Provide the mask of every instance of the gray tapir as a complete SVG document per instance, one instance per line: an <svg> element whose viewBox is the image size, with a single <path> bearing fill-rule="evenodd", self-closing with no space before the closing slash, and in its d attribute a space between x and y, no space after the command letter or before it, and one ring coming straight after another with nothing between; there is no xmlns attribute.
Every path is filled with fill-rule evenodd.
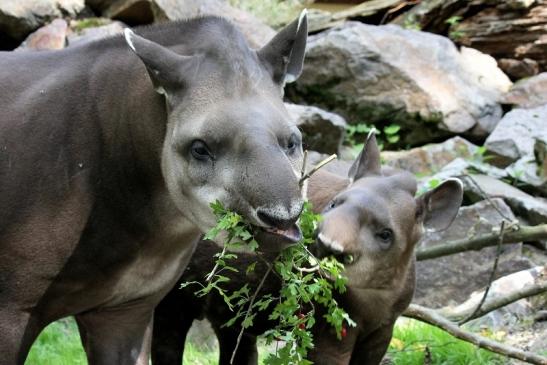
<svg viewBox="0 0 547 365"><path fill-rule="evenodd" d="M416 179L409 173L388 168L381 169L379 152L374 135L371 135L360 155L350 169L348 179L320 171L310 179L309 196L316 210L323 211L324 218L318 230L318 244L314 250L318 256L333 255L345 263L349 289L342 295L338 295L337 300L357 324L356 328L344 328L344 338L340 341L330 326L322 317L317 304L317 322L313 331L315 346L308 356L315 364L334 365L340 364L365 365L380 363L389 345L395 320L410 303L414 290L414 247L423 234L424 225L434 229L445 229L456 215L462 200L463 188L458 180L448 180L436 188L416 198ZM186 334L194 319L205 317L211 322L219 340L221 365L228 365L236 345L240 322L231 327L222 326L235 314L228 309L221 297L213 292L206 297L198 298L194 296L195 287L188 286L183 289L174 288L157 307L152 350L153 365L181 364ZM267 269L266 265L254 255L240 254L234 266L239 268L239 273L228 273L232 280L225 285L235 291L247 282L253 293ZM275 323L268 320L268 312L259 312L252 327L246 330L238 348L234 363L238 365L257 365L256 337L272 327ZM221 249L212 242L203 241L198 247L180 282L201 281L214 265L213 255ZM282 284L272 273L272 278L266 281L258 296L278 292ZM245 274L245 267L257 260L255 271L250 277Z"/></svg>
<svg viewBox="0 0 547 365"><path fill-rule="evenodd" d="M217 200L255 224L258 235L274 239L278 246L300 238L295 224L303 205L298 182L302 158L301 135L290 119L281 100L284 83L295 79L301 72L307 34L305 13L258 50L250 49L242 34L227 21L213 16L146 27L117 36L59 51L0 53L0 365L23 364L31 344L47 323L74 314L90 364L148 364L153 309L180 276L190 258L199 235L216 223L208 204Z"/></svg>

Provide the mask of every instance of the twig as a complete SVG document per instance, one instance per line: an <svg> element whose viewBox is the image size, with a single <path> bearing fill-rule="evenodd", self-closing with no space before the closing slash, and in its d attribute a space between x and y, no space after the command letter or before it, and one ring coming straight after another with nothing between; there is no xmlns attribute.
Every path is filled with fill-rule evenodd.
<svg viewBox="0 0 547 365"><path fill-rule="evenodd" d="M467 322L476 316L480 312L481 308L485 301L487 297L489 292L496 273L499 260L502 250L503 237L505 232L505 220L502 220L501 224L495 260L489 277L488 283L480 302L472 313L468 316L460 321L459 326Z"/></svg>
<svg viewBox="0 0 547 365"><path fill-rule="evenodd" d="M468 179L477 189L484 199L488 201L489 205L491 205L502 218L508 221L512 221L512 219L504 214L492 200L490 197L482 188L470 174L465 174L460 177Z"/></svg>
<svg viewBox="0 0 547 365"><path fill-rule="evenodd" d="M305 180L306 180L311 177L314 173L325 165L334 160L338 157L334 154L323 160L316 165L308 172L302 176L299 182L301 188Z"/></svg>
<svg viewBox="0 0 547 365"><path fill-rule="evenodd" d="M444 244L420 249L416 251L416 257L418 261L425 260L472 250L480 250L486 247L497 245L499 238L499 233L493 233L469 239L464 239L458 240ZM533 226L519 226L516 231L510 231L505 233L503 239L503 243L507 244L525 241L531 241L547 239L547 224Z"/></svg>
<svg viewBox="0 0 547 365"><path fill-rule="evenodd" d="M508 345L504 344L464 330L435 311L435 310L414 304L411 304L403 314L404 316L422 321L444 330L453 336L464 341L474 344L479 347L496 353L533 364L540 365L547 365L547 358L530 352L524 351Z"/></svg>
<svg viewBox="0 0 547 365"><path fill-rule="evenodd" d="M230 360L230 364L234 363L235 356L241 341L245 328L243 324L249 316L252 311L253 306L257 296L264 284L266 279L269 275L273 267L274 266L268 263L268 268L252 296L247 310L244 318L242 322L241 329L238 335L236 344ZM279 256L275 259L277 260Z"/></svg>
<svg viewBox="0 0 547 365"><path fill-rule="evenodd" d="M217 259L215 263L215 265L209 274L205 277L206 282L210 282L215 274L217 269L218 269L219 264L219 260ZM219 257L223 257L227 249L227 244L225 244L221 253Z"/></svg>

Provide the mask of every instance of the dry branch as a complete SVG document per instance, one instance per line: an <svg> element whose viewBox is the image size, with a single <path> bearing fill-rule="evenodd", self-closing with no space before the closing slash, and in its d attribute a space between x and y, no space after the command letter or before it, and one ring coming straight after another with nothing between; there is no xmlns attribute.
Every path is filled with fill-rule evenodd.
<svg viewBox="0 0 547 365"><path fill-rule="evenodd" d="M418 261L436 258L466 251L476 250L480 250L484 248L497 245L499 237L499 232L493 233L469 239L462 239L440 245L424 248L417 250L416 255ZM523 241L533 241L547 239L547 224L533 226L520 226L516 231L510 231L505 233L503 239L503 244L515 243Z"/></svg>
<svg viewBox="0 0 547 365"><path fill-rule="evenodd" d="M422 321L442 329L458 339L474 344L479 347L489 350L496 353L533 364L540 365L547 365L547 358L536 354L524 351L508 345L502 344L498 342L470 332L464 330L457 325L441 315L435 310L414 304L411 304L407 310L403 314L404 316Z"/></svg>

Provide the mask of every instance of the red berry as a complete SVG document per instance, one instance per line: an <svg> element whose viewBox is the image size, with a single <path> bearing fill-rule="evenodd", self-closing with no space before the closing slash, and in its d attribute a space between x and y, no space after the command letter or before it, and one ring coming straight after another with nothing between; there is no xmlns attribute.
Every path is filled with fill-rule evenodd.
<svg viewBox="0 0 547 365"><path fill-rule="evenodd" d="M301 330L305 330L305 323L301 323L300 322L299 327Z"/></svg>
<svg viewBox="0 0 547 365"><path fill-rule="evenodd" d="M347 330L345 326L342 326L340 334L342 338L345 338L347 335Z"/></svg>
<svg viewBox="0 0 547 365"><path fill-rule="evenodd" d="M306 316L302 313L298 313L298 318L300 319L304 319L305 317Z"/></svg>

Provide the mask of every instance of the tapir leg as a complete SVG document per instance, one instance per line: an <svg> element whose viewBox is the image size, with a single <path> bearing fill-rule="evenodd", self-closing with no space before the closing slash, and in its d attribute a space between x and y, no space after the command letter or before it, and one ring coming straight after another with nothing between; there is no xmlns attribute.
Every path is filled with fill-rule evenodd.
<svg viewBox="0 0 547 365"><path fill-rule="evenodd" d="M354 348L351 359L350 365L378 365L382 360L387 350L392 337L393 329L393 325L389 326L384 326L370 334L365 338L359 339Z"/></svg>
<svg viewBox="0 0 547 365"><path fill-rule="evenodd" d="M152 333L153 315L153 308L147 307L121 308L106 308L85 313L75 316L81 335L82 343L87 355L89 365L148 365Z"/></svg>
<svg viewBox="0 0 547 365"><path fill-rule="evenodd" d="M0 308L0 365L23 365L29 352L30 348L43 327L39 325L37 321L28 313L19 311L9 311L5 308Z"/></svg>
<svg viewBox="0 0 547 365"><path fill-rule="evenodd" d="M186 311L180 302L179 304L177 293L170 292L155 309L154 316L154 322L152 344L152 365L165 365L182 364L184 349L187 334L193 322L194 318L190 310ZM168 300L175 296L174 300Z"/></svg>
<svg viewBox="0 0 547 365"><path fill-rule="evenodd" d="M220 350L219 365L230 365L230 361L234 350L236 347L239 331L232 328L214 328L218 338ZM239 344L233 364L242 365L258 365L258 354L256 342L256 336L244 333Z"/></svg>

